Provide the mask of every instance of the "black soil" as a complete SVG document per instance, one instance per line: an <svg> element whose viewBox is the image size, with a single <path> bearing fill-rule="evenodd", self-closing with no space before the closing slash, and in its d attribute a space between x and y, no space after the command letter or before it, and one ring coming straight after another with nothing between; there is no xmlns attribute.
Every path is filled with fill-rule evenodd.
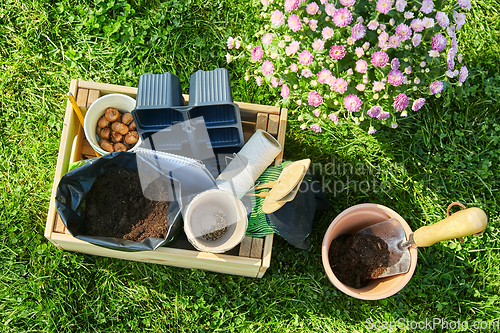
<svg viewBox="0 0 500 333"><path fill-rule="evenodd" d="M336 277L343 283L348 286L359 289L366 286L370 279L374 279L384 272L388 266L390 254L387 243L379 237L372 235L352 235L342 234L332 241L329 252L329 261L332 269Z"/></svg>
<svg viewBox="0 0 500 333"><path fill-rule="evenodd" d="M87 196L85 216L87 230L86 235L108 237L122 238L134 241L141 241L148 237L165 238L168 232L167 217L169 201L153 201L146 198L143 194L138 173L134 170L118 168L97 178ZM162 200L168 200L168 195L162 182L158 180L147 187L146 191L160 192Z"/></svg>

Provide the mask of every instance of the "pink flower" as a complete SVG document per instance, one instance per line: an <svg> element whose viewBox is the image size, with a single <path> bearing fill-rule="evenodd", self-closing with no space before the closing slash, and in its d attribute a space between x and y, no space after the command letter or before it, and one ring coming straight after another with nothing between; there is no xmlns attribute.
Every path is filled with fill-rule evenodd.
<svg viewBox="0 0 500 333"><path fill-rule="evenodd" d="M300 44L300 42L296 41L292 41L288 47L286 47L285 51L288 57L289 56L293 55L299 50Z"/></svg>
<svg viewBox="0 0 500 333"><path fill-rule="evenodd" d="M398 111L401 111L407 107L409 103L409 99L408 98L404 93L400 93L398 96L394 97L394 105L393 103L394 108Z"/></svg>
<svg viewBox="0 0 500 333"><path fill-rule="evenodd" d="M328 116L328 118L336 124L338 124L338 115L334 113L330 113Z"/></svg>
<svg viewBox="0 0 500 333"><path fill-rule="evenodd" d="M450 22L449 18L446 13L442 12L443 11L438 11L435 16L436 20L440 26L444 28L448 26L449 26Z"/></svg>
<svg viewBox="0 0 500 333"><path fill-rule="evenodd" d="M325 41L319 39L315 39L312 44L312 48L317 51L325 49L324 48Z"/></svg>
<svg viewBox="0 0 500 333"><path fill-rule="evenodd" d="M388 55L383 51L377 51L379 52L374 52L372 55L372 59L371 61L374 66L379 67L384 67L387 63L389 59Z"/></svg>
<svg viewBox="0 0 500 333"><path fill-rule="evenodd" d="M344 93L347 89L348 85L347 81L342 78L336 78L333 83L333 87L336 92L340 94Z"/></svg>
<svg viewBox="0 0 500 333"><path fill-rule="evenodd" d="M226 62L229 63L231 62L232 58L232 56L228 53L227 52L225 56L226 58Z"/></svg>
<svg viewBox="0 0 500 333"><path fill-rule="evenodd" d="M278 86L278 82L279 82L277 78L273 76L270 81L270 82L273 87L277 87Z"/></svg>
<svg viewBox="0 0 500 333"><path fill-rule="evenodd" d="M322 130L319 124L314 124L309 127L317 133L321 133L322 131Z"/></svg>
<svg viewBox="0 0 500 333"><path fill-rule="evenodd" d="M358 23L354 25L351 30L351 36L354 40L358 40L363 38L365 36L366 32L366 30L362 23Z"/></svg>
<svg viewBox="0 0 500 333"><path fill-rule="evenodd" d="M290 12L293 10L296 10L299 6L299 0L285 0L285 11Z"/></svg>
<svg viewBox="0 0 500 333"><path fill-rule="evenodd" d="M411 28L416 32L420 32L424 30L424 25L422 20L417 18L415 19L413 19L411 23Z"/></svg>
<svg viewBox="0 0 500 333"><path fill-rule="evenodd" d="M355 68L357 72L362 73L366 73L368 65L366 61L361 59L356 62L356 68Z"/></svg>
<svg viewBox="0 0 500 333"><path fill-rule="evenodd" d="M469 10L471 9L471 1L469 0L459 0L457 1L459 6L459 7Z"/></svg>
<svg viewBox="0 0 500 333"><path fill-rule="evenodd" d="M387 32L383 31L378 37L379 42L384 42L388 41L389 37L389 34Z"/></svg>
<svg viewBox="0 0 500 333"><path fill-rule="evenodd" d="M311 2L313 3L308 4L306 8L306 12L310 15L315 15L317 12L319 8L318 4L315 2Z"/></svg>
<svg viewBox="0 0 500 333"><path fill-rule="evenodd" d="M292 63L289 67L292 72L296 73L298 71L298 67L296 63Z"/></svg>
<svg viewBox="0 0 500 333"><path fill-rule="evenodd" d="M302 69L301 73L301 77L302 76L306 78L308 78L312 76L313 75L311 70L306 68L307 69Z"/></svg>
<svg viewBox="0 0 500 333"><path fill-rule="evenodd" d="M258 76L256 77L255 77L257 85L260 86L263 84L263 80L262 77Z"/></svg>
<svg viewBox="0 0 500 333"><path fill-rule="evenodd" d="M402 72L398 70L391 70L388 75L388 83L394 86L398 86L402 84L404 79L404 76Z"/></svg>
<svg viewBox="0 0 500 333"><path fill-rule="evenodd" d="M378 117L382 109L380 106L372 106L367 112L367 113L370 117L374 118Z"/></svg>
<svg viewBox="0 0 500 333"><path fill-rule="evenodd" d="M423 98L419 98L413 102L412 109L413 111L417 111L421 109L425 103L425 99Z"/></svg>
<svg viewBox="0 0 500 333"><path fill-rule="evenodd" d="M271 33L267 33L262 36L262 40L263 44L266 44L267 45L271 43L273 39L272 35Z"/></svg>
<svg viewBox="0 0 500 333"><path fill-rule="evenodd" d="M312 53L310 51L306 50L305 50L298 55L299 62L303 65L307 65L311 64L314 57Z"/></svg>
<svg viewBox="0 0 500 333"><path fill-rule="evenodd" d="M346 55L347 51L345 50L345 46L341 45L335 45L331 47L329 54L332 59L341 59Z"/></svg>
<svg viewBox="0 0 500 333"><path fill-rule="evenodd" d="M370 126L368 132L369 135L371 135L375 133L376 133L377 130L372 126Z"/></svg>
<svg viewBox="0 0 500 333"><path fill-rule="evenodd" d="M422 35L417 33L416 32L412 38L412 43L414 47L416 47L421 43L422 39Z"/></svg>
<svg viewBox="0 0 500 333"><path fill-rule="evenodd" d="M360 98L356 95L351 94L344 98L344 107L349 111L353 112L358 111L361 107L363 103Z"/></svg>
<svg viewBox="0 0 500 333"><path fill-rule="evenodd" d="M262 47L260 46L256 46L252 51L252 61L260 61L262 58L264 53Z"/></svg>
<svg viewBox="0 0 500 333"><path fill-rule="evenodd" d="M315 116L318 117L319 117L321 113L319 109L316 109L312 111Z"/></svg>
<svg viewBox="0 0 500 333"><path fill-rule="evenodd" d="M443 89L443 82L438 81L434 81L430 86L430 91L431 95L437 94L441 92Z"/></svg>
<svg viewBox="0 0 500 333"><path fill-rule="evenodd" d="M263 62L262 69L263 75L267 76L272 74L274 70L274 66L270 61L266 60Z"/></svg>
<svg viewBox="0 0 500 333"><path fill-rule="evenodd" d="M430 28L434 27L435 23L434 25L434 19L427 17L426 17L422 19L422 21L424 25L425 28Z"/></svg>
<svg viewBox="0 0 500 333"><path fill-rule="evenodd" d="M421 9L419 10L422 12L426 14L430 14L434 8L433 0L423 0Z"/></svg>
<svg viewBox="0 0 500 333"><path fill-rule="evenodd" d="M290 91L289 87L285 84L281 86L281 95L283 99L289 98L288 97L290 93Z"/></svg>
<svg viewBox="0 0 500 333"><path fill-rule="evenodd" d="M357 0L340 0L340 3L345 7L349 7L354 5L356 1Z"/></svg>
<svg viewBox="0 0 500 333"><path fill-rule="evenodd" d="M371 20L368 24L368 26L367 24L368 29L372 30L376 30L379 25L379 24L377 20Z"/></svg>
<svg viewBox="0 0 500 333"><path fill-rule="evenodd" d="M366 87L365 84L358 84L356 87L357 90L360 91L364 91Z"/></svg>
<svg viewBox="0 0 500 333"><path fill-rule="evenodd" d="M305 130L307 127L305 123L304 123L300 125L300 128L303 130Z"/></svg>
<svg viewBox="0 0 500 333"><path fill-rule="evenodd" d="M412 73L412 68L413 67L410 66L406 67L404 71L406 72L404 73L408 75Z"/></svg>
<svg viewBox="0 0 500 333"><path fill-rule="evenodd" d="M327 40L333 36L334 32L334 30L333 29L329 27L324 27L322 31L322 35L325 41L326 40Z"/></svg>
<svg viewBox="0 0 500 333"><path fill-rule="evenodd" d="M394 49L400 46L401 40L399 36L395 35L394 35L389 38L388 44L390 48L394 48Z"/></svg>
<svg viewBox="0 0 500 333"><path fill-rule="evenodd" d="M383 14L387 14L390 10L392 6L392 1L390 0L378 0L377 4L376 5L376 10Z"/></svg>
<svg viewBox="0 0 500 333"><path fill-rule="evenodd" d="M358 58L361 58L365 53L363 49L364 48L358 47L355 49L355 53Z"/></svg>
<svg viewBox="0 0 500 333"><path fill-rule="evenodd" d="M349 9L345 8L341 8L336 10L334 15L333 16L333 20L336 26L341 28L346 26L350 24L352 20L352 15ZM383 0L386 1L390 1L388 0Z"/></svg>
<svg viewBox="0 0 500 333"><path fill-rule="evenodd" d="M227 47L228 49L232 49L234 46L234 39L232 37L228 37L227 43Z"/></svg>
<svg viewBox="0 0 500 333"><path fill-rule="evenodd" d="M398 25L396 29L396 34L400 36L402 41L404 41L410 39L412 34L411 28L407 25L402 23Z"/></svg>
<svg viewBox="0 0 500 333"><path fill-rule="evenodd" d="M320 93L316 91L311 91L308 96L308 101L309 105L316 107L317 107L323 103L323 99Z"/></svg>
<svg viewBox="0 0 500 333"><path fill-rule="evenodd" d="M468 76L468 70L466 66L462 66L460 70L459 79L460 82L464 83Z"/></svg>
<svg viewBox="0 0 500 333"><path fill-rule="evenodd" d="M261 4L264 6L268 5L269 1L270 0L261 0Z"/></svg>
<svg viewBox="0 0 500 333"><path fill-rule="evenodd" d="M380 81L374 81L373 84L373 89L374 93L376 91L381 91L381 90L385 89L385 83Z"/></svg>
<svg viewBox="0 0 500 333"><path fill-rule="evenodd" d="M236 39L235 42L235 48L238 49L239 49L241 45L241 41L238 39Z"/></svg>
<svg viewBox="0 0 500 333"><path fill-rule="evenodd" d="M399 69L400 63L398 58L393 58L391 62L391 69L395 70Z"/></svg>
<svg viewBox="0 0 500 333"><path fill-rule="evenodd" d="M309 22L309 27L312 31L316 31L316 30L318 26L318 21L314 19L311 19Z"/></svg>
<svg viewBox="0 0 500 333"><path fill-rule="evenodd" d="M385 111L381 111L377 117L377 119L381 120L385 120L389 118L390 117L390 113Z"/></svg>
<svg viewBox="0 0 500 333"><path fill-rule="evenodd" d="M457 31L461 29L461 27L465 24L466 20L466 15L463 13L457 13L457 15L454 15L454 16L456 23L456 29Z"/></svg>
<svg viewBox="0 0 500 333"><path fill-rule="evenodd" d="M302 24L298 15L294 14L292 15L290 15L288 19L288 25L291 30L295 32L299 31L302 27Z"/></svg>
<svg viewBox="0 0 500 333"><path fill-rule="evenodd" d="M278 10L275 10L275 11L271 13L271 22L273 26L277 27L282 25L284 21L284 16L282 12Z"/></svg>
<svg viewBox="0 0 500 333"><path fill-rule="evenodd" d="M329 3L325 5L325 12L331 17L333 17L335 14L336 9L334 4Z"/></svg>
<svg viewBox="0 0 500 333"><path fill-rule="evenodd" d="M322 69L317 75L319 84L320 83L325 83L330 76L331 78L331 71L327 69Z"/></svg>
<svg viewBox="0 0 500 333"><path fill-rule="evenodd" d="M407 4L407 1L403 0L396 0L396 8L398 12L404 12L404 10Z"/></svg>
<svg viewBox="0 0 500 333"><path fill-rule="evenodd" d="M441 52L445 47L447 43L447 38L443 35L441 33L437 33L432 39L432 41L431 45L433 49L439 52Z"/></svg>

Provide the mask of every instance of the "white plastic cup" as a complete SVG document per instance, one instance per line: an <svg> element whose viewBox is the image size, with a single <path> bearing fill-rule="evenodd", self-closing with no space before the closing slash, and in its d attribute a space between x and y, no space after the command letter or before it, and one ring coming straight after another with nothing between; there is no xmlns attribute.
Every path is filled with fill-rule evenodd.
<svg viewBox="0 0 500 333"><path fill-rule="evenodd" d="M217 189L213 189L198 194L189 204L184 215L184 230L188 239L193 246L197 249L204 252L221 253L225 252L233 248L241 242L245 236L248 224L247 212L242 202L234 195L225 191ZM218 240L207 240L202 236L216 224L216 220L213 214L221 214L227 218L227 230Z"/></svg>
<svg viewBox="0 0 500 333"><path fill-rule="evenodd" d="M102 155L110 154L101 148L98 142L98 137L96 131L97 123L101 116L104 115L105 111L108 107L113 107L122 113L134 111L136 102L132 97L122 94L109 94L101 97L95 101L87 111L84 120L84 129L85 135L91 146L95 150ZM128 151L133 151L140 146L141 140L139 137L139 141Z"/></svg>

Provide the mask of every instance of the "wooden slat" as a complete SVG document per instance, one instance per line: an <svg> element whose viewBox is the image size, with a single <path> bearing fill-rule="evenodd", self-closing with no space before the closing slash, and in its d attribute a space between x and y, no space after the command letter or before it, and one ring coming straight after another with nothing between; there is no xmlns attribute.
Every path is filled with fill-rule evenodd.
<svg viewBox="0 0 500 333"><path fill-rule="evenodd" d="M95 158L96 156L94 149L91 146L87 139L84 139L82 145L81 154L87 158Z"/></svg>
<svg viewBox="0 0 500 333"><path fill-rule="evenodd" d="M100 97L101 93L99 90L93 89L89 89L88 97L86 105L87 105L87 109Z"/></svg>
<svg viewBox="0 0 500 333"><path fill-rule="evenodd" d="M268 114L266 113L258 113L257 116L256 125L255 130L260 129L265 130L263 131L267 130L268 116Z"/></svg>
<svg viewBox="0 0 500 333"><path fill-rule="evenodd" d="M277 140L281 144L282 148L281 152L278 155L275 160L275 165L278 165L282 163L285 146L285 137L287 124L287 120L288 110L284 108L281 111L279 125Z"/></svg>
<svg viewBox="0 0 500 333"><path fill-rule="evenodd" d="M76 101L78 106L84 115L86 113L87 107L87 103L89 91L89 89L79 88L76 97Z"/></svg>
<svg viewBox="0 0 500 333"><path fill-rule="evenodd" d="M98 90L101 92L101 95L104 95L112 93L119 93L127 95L136 98L138 88L134 87L129 87L117 85L100 83L85 81L82 80L78 82L79 88L82 88Z"/></svg>
<svg viewBox="0 0 500 333"><path fill-rule="evenodd" d="M267 132L275 136L278 134L279 122L280 116L278 115L270 114L267 126Z"/></svg>
<svg viewBox="0 0 500 333"><path fill-rule="evenodd" d="M252 237L250 237L246 236L240 244L239 256L242 257L250 257L252 244Z"/></svg>
<svg viewBox="0 0 500 333"><path fill-rule="evenodd" d="M74 114L71 103L67 100L66 107L65 116L59 149L51 196L47 218L44 236L52 242L51 237L54 227L56 211L55 201L55 197L59 181L64 173L66 173L69 163L69 159L71 151L71 144L80 124L76 119L77 116ZM71 82L69 91L74 95L77 93L78 81L73 79Z"/></svg>
<svg viewBox="0 0 500 333"><path fill-rule="evenodd" d="M63 222L58 213L56 213L56 215L54 227L53 232L60 233L64 233L65 231L65 226Z"/></svg>
<svg viewBox="0 0 500 333"><path fill-rule="evenodd" d="M257 278L262 278L266 271L270 266L272 249L273 241L274 234L270 234L265 237L263 252L262 257L262 263L261 267L257 276Z"/></svg>
<svg viewBox="0 0 500 333"><path fill-rule="evenodd" d="M179 267L201 269L228 274L232 274L252 277L256 277L259 273L262 261L260 259L240 257L233 255L217 254L166 247L161 247L154 251L136 251L132 252L115 250L95 245L75 238L70 235L65 234L53 233L53 240L65 250L69 251L73 251L102 256L130 260L167 265Z"/></svg>
<svg viewBox="0 0 500 333"><path fill-rule="evenodd" d="M259 238L255 237L253 238L252 239L252 246L250 256L252 258L256 258L260 259L262 256L262 252L263 248L264 240L263 238Z"/></svg>

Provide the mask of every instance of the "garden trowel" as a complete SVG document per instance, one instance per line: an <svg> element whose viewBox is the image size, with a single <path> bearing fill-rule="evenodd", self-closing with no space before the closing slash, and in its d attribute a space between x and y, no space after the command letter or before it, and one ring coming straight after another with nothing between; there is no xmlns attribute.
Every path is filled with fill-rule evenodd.
<svg viewBox="0 0 500 333"><path fill-rule="evenodd" d="M388 268L381 275L372 278L380 278L405 273L410 269L410 246L419 247L427 247L441 241L482 233L487 226L487 217L483 210L476 208L469 208L455 213L440 221L431 225L422 227L409 235L407 240L404 229L400 222L394 218L381 222L375 224L361 230L357 234L365 234L378 236L387 243L390 254Z"/></svg>

